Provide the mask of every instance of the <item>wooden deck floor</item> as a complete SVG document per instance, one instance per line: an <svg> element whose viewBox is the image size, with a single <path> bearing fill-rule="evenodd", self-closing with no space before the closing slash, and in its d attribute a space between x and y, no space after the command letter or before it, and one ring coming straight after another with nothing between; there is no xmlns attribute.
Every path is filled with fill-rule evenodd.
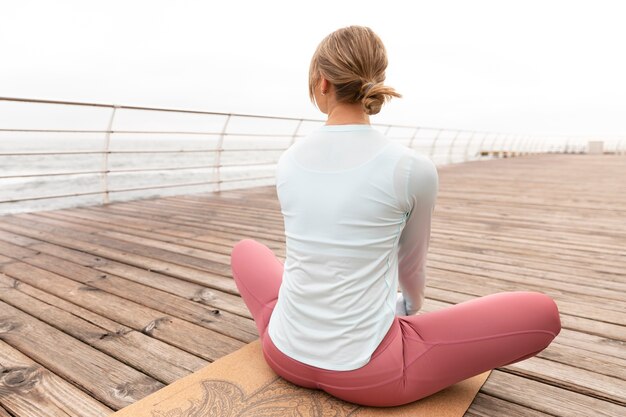
<svg viewBox="0 0 626 417"><path fill-rule="evenodd" d="M186 375L258 338L256 328L232 281L229 260L231 246L242 238L254 238L270 246L282 261L285 253L282 218L273 186L211 194L189 195L0 217L0 416L105 416ZM553 297L560 308L563 329L551 346L533 358L494 370L466 414L470 416L626 416L626 157L611 155L534 155L439 167L440 187L432 228L425 310L430 311L499 291L538 290Z"/></svg>

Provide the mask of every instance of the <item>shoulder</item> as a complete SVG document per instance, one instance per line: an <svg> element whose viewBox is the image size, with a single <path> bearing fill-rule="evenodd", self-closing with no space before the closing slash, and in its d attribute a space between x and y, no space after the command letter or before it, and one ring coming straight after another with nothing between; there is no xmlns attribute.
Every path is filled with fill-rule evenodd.
<svg viewBox="0 0 626 417"><path fill-rule="evenodd" d="M393 143L400 154L400 159L401 165L407 170L409 177L413 180L419 180L429 182L434 182L438 181L438 172L436 164L427 156L403 145L398 143Z"/></svg>
<svg viewBox="0 0 626 417"><path fill-rule="evenodd" d="M408 179L407 186L409 194L415 196L421 196L429 200L435 199L439 186L439 176L436 164L427 156L416 152L415 150L407 148L406 156L408 167Z"/></svg>
<svg viewBox="0 0 626 417"><path fill-rule="evenodd" d="M436 164L427 156L422 154L418 154L415 150L410 150L412 175L422 177L426 180L433 181L438 180L438 172Z"/></svg>

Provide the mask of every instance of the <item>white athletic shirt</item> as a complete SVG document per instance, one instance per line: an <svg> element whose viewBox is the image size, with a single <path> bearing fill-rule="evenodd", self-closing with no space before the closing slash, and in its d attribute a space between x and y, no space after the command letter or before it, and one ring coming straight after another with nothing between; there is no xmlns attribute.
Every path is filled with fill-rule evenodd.
<svg viewBox="0 0 626 417"><path fill-rule="evenodd" d="M286 249L283 279L276 304L268 325L269 336L277 348L295 360L320 368L332 370L351 370L365 366L388 331L396 315L415 314L421 308L424 297L426 256L429 245L431 219L438 189L438 174L435 164L427 157L391 140L369 124L347 124L343 125L324 125L291 146L280 155L276 173L276 187L284 222ZM403 293L398 295L398 285Z"/></svg>

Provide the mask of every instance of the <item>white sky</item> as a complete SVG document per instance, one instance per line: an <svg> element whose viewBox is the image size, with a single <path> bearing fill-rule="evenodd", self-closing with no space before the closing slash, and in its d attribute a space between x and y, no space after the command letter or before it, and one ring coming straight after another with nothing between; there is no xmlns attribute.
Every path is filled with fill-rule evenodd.
<svg viewBox="0 0 626 417"><path fill-rule="evenodd" d="M318 43L331 31L351 24L368 25L384 40L390 58L386 82L405 96L387 104L373 122L539 134L626 135L626 4L621 0L556 1L361 1L167 1L145 0L69 1L0 0L0 96L200 109L210 111L325 118L309 101L307 89L309 61Z"/></svg>

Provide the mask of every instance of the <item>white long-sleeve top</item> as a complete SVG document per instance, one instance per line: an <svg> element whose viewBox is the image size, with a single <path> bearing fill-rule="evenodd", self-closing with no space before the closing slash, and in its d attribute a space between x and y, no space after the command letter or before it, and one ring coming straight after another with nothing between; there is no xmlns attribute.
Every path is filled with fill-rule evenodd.
<svg viewBox="0 0 626 417"><path fill-rule="evenodd" d="M277 348L292 358L315 367L332 370L353 370L365 365L388 331L396 315L416 314L421 307L424 299L426 257L429 245L431 218L438 190L438 173L435 165L429 158L387 138L384 134L368 124L323 125L288 148L279 158L276 175L276 188L284 221L286 248L283 279L275 306L268 325L269 336Z"/></svg>

